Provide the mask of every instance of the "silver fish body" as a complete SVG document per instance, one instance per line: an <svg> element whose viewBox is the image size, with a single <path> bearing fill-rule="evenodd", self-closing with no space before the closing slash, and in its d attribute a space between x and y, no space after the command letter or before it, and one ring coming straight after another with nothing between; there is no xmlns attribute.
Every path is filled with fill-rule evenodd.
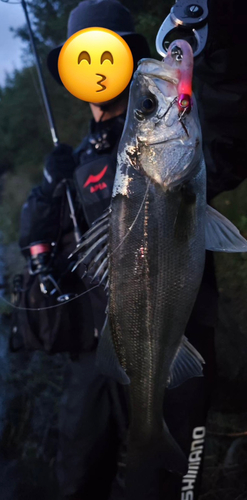
<svg viewBox="0 0 247 500"><path fill-rule="evenodd" d="M118 194L112 204L110 232L110 257L109 280L110 291L109 312L110 329L118 358L131 381L131 391L132 425L134 434L142 433L147 439L162 426L162 403L171 365L179 346L196 297L202 276L205 254L204 218L205 214L205 176L202 162L194 176L183 189L164 193L160 187L151 183L147 179L133 173L131 183L133 192L128 198ZM145 197L143 207L134 225L133 229L129 230L137 212Z"/></svg>
<svg viewBox="0 0 247 500"><path fill-rule="evenodd" d="M184 124L180 122L176 102L176 73L163 62L145 60L138 68L131 87L130 98L125 127L119 147L117 170L111 207L109 246L109 325L117 357L130 380L130 418L129 440L133 462L138 454L146 455L161 442L166 440L164 436L168 433L164 423L162 410L165 388L168 382L170 369L183 338L184 331L197 295L203 272L205 253L205 236L204 223L206 202L205 167L202 154L200 129L195 107L189 115L184 117ZM169 456L164 463L171 470L183 470L182 458L178 456L173 460L169 446L167 452L171 459L169 467ZM153 106L153 110L142 117L142 102L150 98L149 108Z"/></svg>
<svg viewBox="0 0 247 500"><path fill-rule="evenodd" d="M183 67L180 58L175 55L181 50L186 54L184 72L187 81L193 58L190 46L184 41L172 42L165 61L141 60L132 82L125 126L118 150L117 168L111 206L108 214L103 215L88 232L77 252L85 251L78 263L89 264L88 272L105 284L109 292L108 319L99 343L97 357L99 367L104 374L111 376L121 383L129 385L130 417L127 452L127 500L144 500L149 487L148 478L153 475L149 471L164 468L182 474L187 472L187 461L182 451L170 434L163 417L163 403L166 386L174 387L190 377L202 375L203 359L183 335L195 301L204 269L205 249L230 252L247 252L246 241L235 227L220 214L206 205L206 171L203 157L200 127L195 100L188 113L183 113L178 107L179 89L183 88Z"/></svg>

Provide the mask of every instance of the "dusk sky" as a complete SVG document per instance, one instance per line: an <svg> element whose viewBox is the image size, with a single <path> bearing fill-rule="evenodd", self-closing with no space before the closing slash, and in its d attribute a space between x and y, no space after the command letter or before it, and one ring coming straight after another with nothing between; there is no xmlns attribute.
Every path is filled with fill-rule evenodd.
<svg viewBox="0 0 247 500"><path fill-rule="evenodd" d="M15 69L21 68L21 50L22 44L19 38L14 38L14 34L10 32L10 27L16 28L25 24L25 18L23 9L20 3L6 3L0 0L0 85L3 86L5 81L5 72L11 73Z"/></svg>

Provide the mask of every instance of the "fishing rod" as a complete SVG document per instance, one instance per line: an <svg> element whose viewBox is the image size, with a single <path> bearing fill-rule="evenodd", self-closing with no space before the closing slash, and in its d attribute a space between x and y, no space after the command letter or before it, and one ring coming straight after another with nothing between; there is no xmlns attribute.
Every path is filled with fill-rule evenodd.
<svg viewBox="0 0 247 500"><path fill-rule="evenodd" d="M43 99L49 124L51 134L53 143L56 148L59 144L59 142L56 129L51 107L49 100L48 95L43 76L39 57L37 51L34 38L33 32L31 26L29 17L25 0L21 0L21 4L23 8L28 28L30 40L33 52L35 57L36 65L39 81L40 86Z"/></svg>
<svg viewBox="0 0 247 500"><path fill-rule="evenodd" d="M48 94L43 75L39 57L36 47L33 33L25 0L21 0L20 2L12 2L8 0L1 0L5 3L10 3L15 4L19 3L22 5L27 23L30 40L33 53L34 53L39 82L42 96L45 108L54 147L59 147L59 141L56 128L51 106L49 99ZM65 186L66 194L70 212L70 216L74 227L74 235L76 243L78 243L81 237L80 231L75 215L75 210L69 182L65 180Z"/></svg>

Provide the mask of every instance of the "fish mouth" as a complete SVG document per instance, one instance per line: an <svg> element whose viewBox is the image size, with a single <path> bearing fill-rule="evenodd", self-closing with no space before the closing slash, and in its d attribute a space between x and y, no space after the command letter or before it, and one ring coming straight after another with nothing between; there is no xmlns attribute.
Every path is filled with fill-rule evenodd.
<svg viewBox="0 0 247 500"><path fill-rule="evenodd" d="M159 79L167 82L177 86L179 82L179 76L178 71L170 67L168 69L164 62L165 61L158 61L151 58L147 58L139 60L138 67L136 73L137 74L141 74L145 77L151 79Z"/></svg>
<svg viewBox="0 0 247 500"><path fill-rule="evenodd" d="M149 147L149 146L164 145L168 143L177 142L179 145L181 142L181 138L179 137L172 137L174 138L169 138L165 139L155 142L147 142L145 143L141 141L138 142L143 143L141 144Z"/></svg>
<svg viewBox="0 0 247 500"><path fill-rule="evenodd" d="M178 138L173 138L171 139L167 139L155 142L154 142L149 143L148 141L147 146L149 146L163 144L164 144L168 142L172 142L177 141L178 143Z"/></svg>
<svg viewBox="0 0 247 500"><path fill-rule="evenodd" d="M97 82L97 85L99 85L103 88L96 90L96 92L100 92L106 89L106 86L102 84L103 80L104 82L106 78L107 77L101 74L97 74L95 75L103 78L101 80Z"/></svg>
<svg viewBox="0 0 247 500"><path fill-rule="evenodd" d="M155 74L149 73L143 73L143 76L151 78L162 79L160 80L166 81L172 84L177 85L178 81L178 79L177 78L173 78L166 75Z"/></svg>

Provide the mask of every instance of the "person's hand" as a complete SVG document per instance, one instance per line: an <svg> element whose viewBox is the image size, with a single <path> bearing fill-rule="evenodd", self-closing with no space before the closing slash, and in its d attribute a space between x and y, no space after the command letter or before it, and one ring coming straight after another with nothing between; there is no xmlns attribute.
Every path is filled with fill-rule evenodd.
<svg viewBox="0 0 247 500"><path fill-rule="evenodd" d="M64 144L58 145L46 159L43 174L43 178L41 187L43 193L47 196L52 196L57 185L64 179L71 179L73 175L74 171L76 165L72 154L73 150L71 146Z"/></svg>

